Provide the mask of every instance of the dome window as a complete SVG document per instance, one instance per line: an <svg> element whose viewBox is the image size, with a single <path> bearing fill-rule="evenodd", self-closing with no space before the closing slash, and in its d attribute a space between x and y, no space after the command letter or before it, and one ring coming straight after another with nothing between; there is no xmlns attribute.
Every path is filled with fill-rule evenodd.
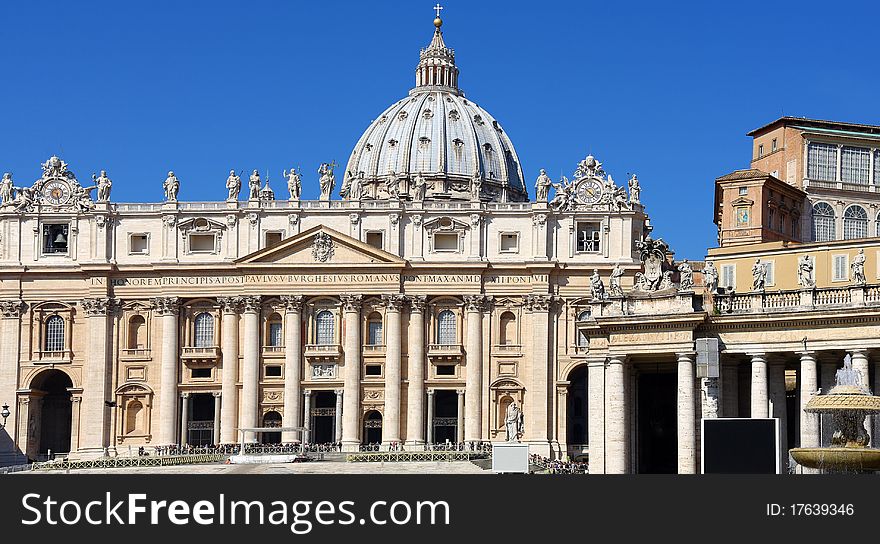
<svg viewBox="0 0 880 544"><path fill-rule="evenodd" d="M385 123L387 120L387 115L382 115L379 119L379 123Z"/></svg>
<svg viewBox="0 0 880 544"><path fill-rule="evenodd" d="M480 126L484 125L484 123L482 117L479 115L475 115L473 119L476 124Z"/></svg>
<svg viewBox="0 0 880 544"><path fill-rule="evenodd" d="M421 148L425 148L429 146L431 141L428 137L419 137L419 145Z"/></svg>
<svg viewBox="0 0 880 544"><path fill-rule="evenodd" d="M460 116L459 112L456 110L452 110L449 112L449 116L450 120L456 121L459 120Z"/></svg>
<svg viewBox="0 0 880 544"><path fill-rule="evenodd" d="M398 143L398 141L394 139L392 139L388 141L389 146L393 148L394 146L395 148Z"/></svg>
<svg viewBox="0 0 880 544"><path fill-rule="evenodd" d="M370 143L366 143L364 149L366 149L364 150L368 152L372 151L373 147L374 146Z"/></svg>
<svg viewBox="0 0 880 544"><path fill-rule="evenodd" d="M408 117L408 113L405 111L401 111L398 115L398 119L402 121L406 119Z"/></svg>
<svg viewBox="0 0 880 544"><path fill-rule="evenodd" d="M492 145L488 143L485 143L483 146L484 149L487 154L491 154L493 151Z"/></svg>
<svg viewBox="0 0 880 544"><path fill-rule="evenodd" d="M423 112L423 118L427 120L432 118L433 116L433 112L431 111L433 110L427 109Z"/></svg>

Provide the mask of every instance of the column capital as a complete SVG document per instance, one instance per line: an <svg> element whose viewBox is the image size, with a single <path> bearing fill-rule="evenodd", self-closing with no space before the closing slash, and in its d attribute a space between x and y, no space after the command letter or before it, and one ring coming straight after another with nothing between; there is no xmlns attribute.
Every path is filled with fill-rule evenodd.
<svg viewBox="0 0 880 544"><path fill-rule="evenodd" d="M190 397L190 393L188 392L180 392L180 398L185 399Z"/></svg>
<svg viewBox="0 0 880 544"><path fill-rule="evenodd" d="M795 352L802 360L806 358L816 360L817 355L817 351L807 350L805 351L801 351Z"/></svg>
<svg viewBox="0 0 880 544"><path fill-rule="evenodd" d="M608 358L603 356L599 357L594 356L592 357L586 357L587 367L600 367L598 366L604 367Z"/></svg>
<svg viewBox="0 0 880 544"><path fill-rule="evenodd" d="M466 312L482 312L488 302L492 301L492 297L480 294L475 295L465 295L463 298Z"/></svg>
<svg viewBox="0 0 880 544"><path fill-rule="evenodd" d="M626 363L629 358L629 355L622 355L612 354L608 356L607 365L622 365Z"/></svg>
<svg viewBox="0 0 880 544"><path fill-rule="evenodd" d="M342 396L344 393L344 389L334 389L334 393L338 396Z"/></svg>
<svg viewBox="0 0 880 544"><path fill-rule="evenodd" d="M310 389L304 389L303 391L303 395L306 397L310 397L312 393L312 390Z"/></svg>
<svg viewBox="0 0 880 544"><path fill-rule="evenodd" d="M166 316L177 315L179 309L180 301L179 297L155 297L150 300L158 316Z"/></svg>
<svg viewBox="0 0 880 544"><path fill-rule="evenodd" d="M466 391L467 390L461 389L457 389L456 391L458 396L460 397L464 395L465 395Z"/></svg>
<svg viewBox="0 0 880 544"><path fill-rule="evenodd" d="M242 297L238 296L231 296L227 297L217 297L218 302L221 306L222 313L227 314L238 314L241 308L242 302Z"/></svg>
<svg viewBox="0 0 880 544"><path fill-rule="evenodd" d="M423 295L408 295L407 298L407 302L409 303L411 312L423 312L427 306L427 296Z"/></svg>
<svg viewBox="0 0 880 544"><path fill-rule="evenodd" d="M257 295L252 295L250 296L245 296L241 297L242 301L242 308L244 313L249 314L258 314L260 311L261 296Z"/></svg>
<svg viewBox="0 0 880 544"><path fill-rule="evenodd" d="M768 356L766 352L749 352L747 354L753 362L756 361L762 360L766 363Z"/></svg>
<svg viewBox="0 0 880 544"><path fill-rule="evenodd" d="M387 311L399 312L407 301L407 296L400 294L382 294L381 297L386 306Z"/></svg>
<svg viewBox="0 0 880 544"><path fill-rule="evenodd" d="M434 390L432 389L428 389L427 388L426 393L429 396L433 396L434 394Z"/></svg>
<svg viewBox="0 0 880 544"><path fill-rule="evenodd" d="M105 317L112 314L115 310L118 301L114 299L105 297L97 297L95 298L86 298L81 300L81 304L87 317Z"/></svg>
<svg viewBox="0 0 880 544"><path fill-rule="evenodd" d="M213 397L217 398L221 398L222 394L222 392L212 392Z"/></svg>
<svg viewBox="0 0 880 544"><path fill-rule="evenodd" d="M546 294L530 294L525 296L523 304L527 311L532 312L549 312L553 297Z"/></svg>
<svg viewBox="0 0 880 544"><path fill-rule="evenodd" d="M285 307L286 313L296 313L301 311L304 300L304 295L282 295L280 298Z"/></svg>
<svg viewBox="0 0 880 544"><path fill-rule="evenodd" d="M363 295L359 294L347 294L340 294L339 296L344 312L350 313L359 312L361 309L363 299Z"/></svg>
<svg viewBox="0 0 880 544"><path fill-rule="evenodd" d="M13 318L17 319L21 317L27 306L22 300L18 299L12 300L0 300L0 314L4 318Z"/></svg>
<svg viewBox="0 0 880 544"><path fill-rule="evenodd" d="M687 361L693 362L696 354L695 352L678 352L676 353L677 359L680 363L684 360L689 360Z"/></svg>

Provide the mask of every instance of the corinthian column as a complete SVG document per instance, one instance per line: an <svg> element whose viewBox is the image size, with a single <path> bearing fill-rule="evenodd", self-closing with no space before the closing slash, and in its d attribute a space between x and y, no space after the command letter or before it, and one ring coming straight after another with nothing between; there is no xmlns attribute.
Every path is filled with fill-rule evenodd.
<svg viewBox="0 0 880 544"><path fill-rule="evenodd" d="M111 374L109 364L108 314L112 312L114 301L107 298L85 298L81 303L88 322L89 340L87 358L83 376L83 399L81 409L82 433L79 438L79 451L90 456L103 456L105 446L109 446L110 420L110 411L105 402L108 398Z"/></svg>
<svg viewBox="0 0 880 544"><path fill-rule="evenodd" d="M693 353L678 353L678 381L677 394L678 416L677 427L678 449L678 474L696 474L696 451L695 428L696 421L694 392L695 388L695 374Z"/></svg>
<svg viewBox="0 0 880 544"><path fill-rule="evenodd" d="M247 296L242 298L243 307L244 335L243 366L242 365L241 414L239 424L240 428L254 427L259 425L259 385L260 343L260 296Z"/></svg>
<svg viewBox="0 0 880 544"><path fill-rule="evenodd" d="M171 445L177 442L176 430L177 424L179 343L178 336L178 319L179 299L175 297L160 297L152 300L156 313L161 323L162 335L161 342L162 348L160 373L158 434L156 445Z"/></svg>
<svg viewBox="0 0 880 544"><path fill-rule="evenodd" d="M19 416L19 404L16 400L16 392L19 381L21 322L21 316L25 308L24 303L20 300L0 300L0 335L0 391L0 406L8 403L11 414L7 420L4 430L13 439L17 436ZM17 448L12 440L8 440L8 447L0 448L0 464L17 464L24 458L19 455L18 450L24 448L20 443Z"/></svg>
<svg viewBox="0 0 880 544"><path fill-rule="evenodd" d="M217 300L221 304L222 318L222 332L221 343L222 361L220 419L220 441L224 444L234 444L238 442L237 429L238 389L237 385L239 360L239 314L241 303L241 297L222 297Z"/></svg>
<svg viewBox="0 0 880 544"><path fill-rule="evenodd" d="M605 396L606 405L605 410L605 474L626 474L627 462L627 416L625 357L621 356L611 356L606 371Z"/></svg>
<svg viewBox="0 0 880 544"><path fill-rule="evenodd" d="M421 446L425 444L425 386L424 382L425 370L425 334L424 311L426 304L426 296L415 296L409 297L410 311L410 319L408 331L408 357L407 428L406 432L407 444L413 446Z"/></svg>
<svg viewBox="0 0 880 544"><path fill-rule="evenodd" d="M299 295L280 297L285 305L285 357L283 427L301 427L301 415L302 343L302 308L303 296ZM282 442L287 443L295 442L298 432L287 431L282 433Z"/></svg>
<svg viewBox="0 0 880 544"><path fill-rule="evenodd" d="M604 448L605 432L605 358L588 358L588 399L587 404L588 420L589 467L592 474L605 474L605 452Z"/></svg>
<svg viewBox="0 0 880 544"><path fill-rule="evenodd" d="M344 316L345 329L344 346L344 381L342 445L345 451L357 451L360 442L359 437L360 403L361 398L360 383L361 349L360 313L363 295L344 294L340 295Z"/></svg>
<svg viewBox="0 0 880 544"><path fill-rule="evenodd" d="M548 345L550 297L546 295L528 295L525 301L527 310L531 313L532 337L530 348L532 359L530 383L527 388L529 422L525 429L533 446L537 446L535 452L544 455L549 455L548 429L549 425L548 411L549 353Z"/></svg>
<svg viewBox="0 0 880 544"><path fill-rule="evenodd" d="M399 294L383 295L386 307L385 342L386 347L385 364L385 386L383 436L383 444L400 443L401 365L401 322L400 317L401 307L406 300L404 296Z"/></svg>
<svg viewBox="0 0 880 544"><path fill-rule="evenodd" d="M762 353L751 354L751 364L752 368L751 379L751 407L750 418L769 418L768 393L767 366L766 354Z"/></svg>
<svg viewBox="0 0 880 544"><path fill-rule="evenodd" d="M486 302L486 297L482 295L470 295L464 297L467 323L466 350L466 382L465 405L465 429L464 438L466 442L477 441L481 440L482 406L482 399L481 395L482 385L482 309Z"/></svg>

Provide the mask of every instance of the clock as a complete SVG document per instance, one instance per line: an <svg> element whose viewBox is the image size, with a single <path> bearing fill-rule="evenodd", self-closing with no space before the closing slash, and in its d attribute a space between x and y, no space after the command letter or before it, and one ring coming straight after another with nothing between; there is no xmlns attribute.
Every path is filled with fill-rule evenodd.
<svg viewBox="0 0 880 544"><path fill-rule="evenodd" d="M48 182L43 186L42 191L43 199L50 204L57 206L67 203L71 195L71 188L67 183L59 180L53 180Z"/></svg>
<svg viewBox="0 0 880 544"><path fill-rule="evenodd" d="M586 179L579 183L576 189L576 195L581 202L585 204L594 204L598 202L602 196L603 188L601 182L596 179Z"/></svg>

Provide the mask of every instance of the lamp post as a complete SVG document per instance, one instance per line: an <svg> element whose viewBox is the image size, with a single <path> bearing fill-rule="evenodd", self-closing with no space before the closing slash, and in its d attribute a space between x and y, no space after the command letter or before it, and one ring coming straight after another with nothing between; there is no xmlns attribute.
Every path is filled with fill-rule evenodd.
<svg viewBox="0 0 880 544"><path fill-rule="evenodd" d="M4 403L2 407L2 409L0 409L0 415L3 419L3 423L1 424L0 425L0 429L6 428L5 427L7 418L8 418L11 413L8 404Z"/></svg>

